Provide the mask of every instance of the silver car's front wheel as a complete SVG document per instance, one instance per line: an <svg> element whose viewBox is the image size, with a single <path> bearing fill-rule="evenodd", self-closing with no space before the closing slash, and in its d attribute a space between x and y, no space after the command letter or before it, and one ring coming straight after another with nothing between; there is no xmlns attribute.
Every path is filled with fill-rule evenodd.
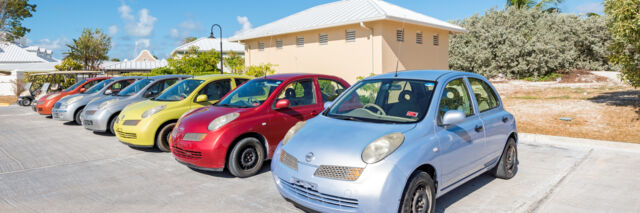
<svg viewBox="0 0 640 213"><path fill-rule="evenodd" d="M434 212L435 208L435 186L433 181L430 175L423 171L415 171L412 175L408 182L403 195L400 212L405 213L430 213Z"/></svg>

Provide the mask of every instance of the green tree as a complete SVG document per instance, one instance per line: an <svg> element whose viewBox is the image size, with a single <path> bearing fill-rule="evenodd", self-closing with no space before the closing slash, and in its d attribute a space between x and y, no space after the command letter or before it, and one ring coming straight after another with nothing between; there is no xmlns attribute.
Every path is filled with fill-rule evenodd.
<svg viewBox="0 0 640 213"><path fill-rule="evenodd" d="M515 7L518 9L531 9L536 8L534 9L542 10L548 12L558 12L560 11L558 7L556 7L564 1L565 0L542 0L538 1L534 0L507 0L506 3L508 7Z"/></svg>
<svg viewBox="0 0 640 213"><path fill-rule="evenodd" d="M183 55L168 59L168 67L159 68L152 70L153 73L168 74L184 74L195 75L215 73L220 73L220 69L218 68L220 53L214 50L206 51L199 51L198 46L191 46L187 52Z"/></svg>
<svg viewBox="0 0 640 213"><path fill-rule="evenodd" d="M187 37L183 39L181 43L184 44L186 44L194 41L198 39L195 37Z"/></svg>
<svg viewBox="0 0 640 213"><path fill-rule="evenodd" d="M69 48L69 51L65 53L67 58L68 57L83 63L85 69L90 70L98 70L100 64L102 60L106 60L109 58L107 55L111 47L111 38L104 33L99 29L92 30L87 28L84 28L83 32L79 38L73 39L73 43L65 45Z"/></svg>
<svg viewBox="0 0 640 213"><path fill-rule="evenodd" d="M243 57L235 52L231 51L227 54L227 56L224 60L226 67L230 68L232 73L237 74L243 73L245 66L245 62L244 57Z"/></svg>
<svg viewBox="0 0 640 213"><path fill-rule="evenodd" d="M13 41L16 39L23 37L26 33L30 32L30 29L22 26L22 21L26 18L32 17L32 12L36 12L36 4L29 4L27 0L0 0L0 31L5 33L0 34L0 40L5 41Z"/></svg>
<svg viewBox="0 0 640 213"><path fill-rule="evenodd" d="M251 66L247 67L246 71L244 74L246 75L255 77L259 77L267 75L271 75L275 73L275 70L273 69L275 65L268 63L269 64L264 64Z"/></svg>
<svg viewBox="0 0 640 213"><path fill-rule="evenodd" d="M84 66L80 63L71 58L67 57L59 64L54 66L57 70L62 71L77 70L81 70Z"/></svg>
<svg viewBox="0 0 640 213"><path fill-rule="evenodd" d="M111 58L110 61L115 62L119 62L122 61L118 58Z"/></svg>
<svg viewBox="0 0 640 213"><path fill-rule="evenodd" d="M632 85L636 87L640 86L640 15L638 12L640 9L640 0L605 0L605 12L607 15L607 24L609 31L613 38L613 41L609 47L610 55L609 60L615 64L621 66L622 73L622 77Z"/></svg>

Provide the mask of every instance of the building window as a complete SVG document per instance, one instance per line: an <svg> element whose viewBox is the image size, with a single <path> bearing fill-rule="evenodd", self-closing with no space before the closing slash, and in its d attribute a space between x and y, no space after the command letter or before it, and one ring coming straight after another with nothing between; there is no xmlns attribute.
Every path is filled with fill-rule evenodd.
<svg viewBox="0 0 640 213"><path fill-rule="evenodd" d="M344 39L348 42L355 42L356 36L356 31L354 30L347 30L346 33L346 39Z"/></svg>
<svg viewBox="0 0 640 213"><path fill-rule="evenodd" d="M402 29L398 29L397 32L397 41L402 42L404 41L404 30Z"/></svg>
<svg viewBox="0 0 640 213"><path fill-rule="evenodd" d="M265 47L263 42L259 42L258 45L259 50L262 51L263 51Z"/></svg>
<svg viewBox="0 0 640 213"><path fill-rule="evenodd" d="M319 34L319 41L320 45L327 45L328 43L328 34Z"/></svg>
<svg viewBox="0 0 640 213"><path fill-rule="evenodd" d="M296 43L298 47L303 47L304 45L304 37L297 37L296 39Z"/></svg>
<svg viewBox="0 0 640 213"><path fill-rule="evenodd" d="M419 44L423 44L423 37L422 32L417 32L416 35L416 43Z"/></svg>
<svg viewBox="0 0 640 213"><path fill-rule="evenodd" d="M439 44L439 35L437 34L436 33L433 37L433 44L434 46L438 46Z"/></svg>
<svg viewBox="0 0 640 213"><path fill-rule="evenodd" d="M276 46L278 49L282 49L283 45L283 40L279 39L277 40L276 41Z"/></svg>

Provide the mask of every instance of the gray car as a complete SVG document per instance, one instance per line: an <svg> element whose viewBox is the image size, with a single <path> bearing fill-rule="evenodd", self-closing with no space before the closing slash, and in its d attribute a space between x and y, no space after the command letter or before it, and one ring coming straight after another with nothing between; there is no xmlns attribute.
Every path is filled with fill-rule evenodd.
<svg viewBox="0 0 640 213"><path fill-rule="evenodd" d="M117 95L105 97L91 102L85 107L80 116L83 125L86 129L98 132L109 132L114 134L113 123L121 110L125 108L127 105L155 97L167 88L179 81L184 79L192 77L188 75L164 75L146 78L138 81L119 92Z"/></svg>
<svg viewBox="0 0 640 213"><path fill-rule="evenodd" d="M80 114L86 105L92 101L111 95L114 95L118 93L129 85L140 79L145 78L138 76L127 76L123 77L118 77L105 80L93 86L83 93L69 96L63 98L54 105L52 112L52 119L64 121L74 121L78 124L81 124Z"/></svg>

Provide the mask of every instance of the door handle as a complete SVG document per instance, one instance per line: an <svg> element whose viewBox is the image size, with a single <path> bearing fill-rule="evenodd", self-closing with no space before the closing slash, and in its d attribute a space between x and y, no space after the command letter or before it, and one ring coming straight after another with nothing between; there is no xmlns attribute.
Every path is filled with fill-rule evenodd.
<svg viewBox="0 0 640 213"><path fill-rule="evenodd" d="M475 128L476 133L477 132L481 132L483 130L483 126L481 125L476 125Z"/></svg>
<svg viewBox="0 0 640 213"><path fill-rule="evenodd" d="M506 116L505 115L502 119L502 122L505 123L510 119Z"/></svg>

